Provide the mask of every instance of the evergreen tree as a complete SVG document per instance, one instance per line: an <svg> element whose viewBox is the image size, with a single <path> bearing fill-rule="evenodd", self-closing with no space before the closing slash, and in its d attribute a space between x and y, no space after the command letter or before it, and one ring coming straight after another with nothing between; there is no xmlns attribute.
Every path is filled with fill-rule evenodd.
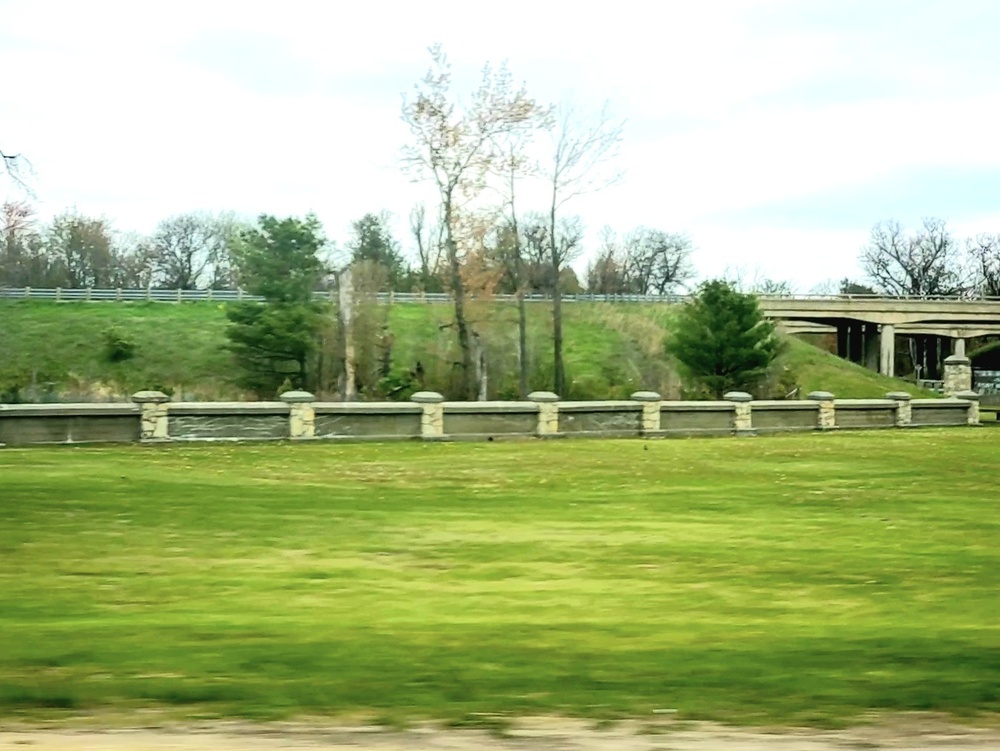
<svg viewBox="0 0 1000 751"><path fill-rule="evenodd" d="M286 381L294 388L313 389L310 362L319 345L321 323L321 306L313 297L325 268L317 255L326 242L318 219L311 215L302 220L292 218L280 219L263 214L257 226L241 233L234 248L241 283L250 293L264 297L266 301L233 305L226 311L230 324L226 332L230 347L242 371L238 379L239 384L262 397L273 397Z"/></svg>
<svg viewBox="0 0 1000 751"><path fill-rule="evenodd" d="M386 273L386 283L389 290L399 290L408 270L404 261L398 241L394 238L388 225L389 217L386 213L376 214L368 213L352 224L352 236L346 245L351 254L351 263L355 264L364 261L373 262L384 268Z"/></svg>
<svg viewBox="0 0 1000 751"><path fill-rule="evenodd" d="M774 324L764 318L754 295L737 292L725 281L715 280L703 284L695 297L681 312L676 332L668 344L668 352L678 359L693 378L717 398L732 390L752 391L765 376L769 367L782 350L782 344L776 334Z"/></svg>

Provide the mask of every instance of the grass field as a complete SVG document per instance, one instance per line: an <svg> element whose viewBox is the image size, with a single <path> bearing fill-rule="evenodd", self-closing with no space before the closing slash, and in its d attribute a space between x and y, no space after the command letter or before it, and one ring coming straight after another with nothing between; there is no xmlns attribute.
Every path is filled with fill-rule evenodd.
<svg viewBox="0 0 1000 751"><path fill-rule="evenodd" d="M492 715L551 713L595 718L652 717L656 711L729 722L829 725L855 720L870 710L932 710L967 716L1000 711L1000 525L995 484L1000 431L961 429L737 439L527 442L494 444L221 445L0 450L0 716L57 717L93 711L164 707L185 718L366 715L386 724L424 718L475 724L499 722Z"/></svg>
<svg viewBox="0 0 1000 751"><path fill-rule="evenodd" d="M63 303L0 300L0 401L7 392L47 399L47 389L67 401L112 396L123 397L142 389L163 389L177 398L224 399L242 396L234 384L234 366L225 348L225 306L217 303ZM657 390L669 398L680 398L681 380L662 349L673 325L675 309L667 305L576 303L565 305L565 358L569 387L563 397L571 399L627 398L634 390ZM398 304L391 307L386 320L394 338L393 359L395 370L408 371L419 359L427 372L427 388L447 393L458 353L453 330L448 327L452 314L447 305ZM789 365L802 394L823 389L843 398L881 397L886 391L908 391L916 396L933 396L907 381L886 378L793 338L779 369ZM486 341L492 396L512 399L517 392L516 308L508 303L472 303L468 314ZM545 390L551 389L550 313L546 305L530 305L528 346L532 356L531 388ZM134 359L112 363L104 358L103 332L115 328L137 345Z"/></svg>

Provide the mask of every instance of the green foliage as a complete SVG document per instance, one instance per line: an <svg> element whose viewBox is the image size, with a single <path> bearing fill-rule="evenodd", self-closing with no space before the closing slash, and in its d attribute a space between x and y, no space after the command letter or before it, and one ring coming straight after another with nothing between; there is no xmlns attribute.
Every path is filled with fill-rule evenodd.
<svg viewBox="0 0 1000 751"><path fill-rule="evenodd" d="M320 222L315 215L310 214L304 219L291 218L280 219L267 215L260 215L257 226L243 231L235 241L233 252L236 259L241 286L252 294L264 297L268 303L310 303L325 270L319 255L326 245Z"/></svg>
<svg viewBox="0 0 1000 751"><path fill-rule="evenodd" d="M368 213L352 224L352 236L346 245L351 254L351 263L370 262L377 264L385 270L385 282L377 291L401 289L403 281L407 274L407 270L398 241L394 238L388 225L389 217L386 213L376 214Z"/></svg>
<svg viewBox="0 0 1000 751"><path fill-rule="evenodd" d="M229 307L227 314L230 324L226 331L230 349L236 356L242 371L235 381L241 386L262 397L273 397L287 380L295 390L312 388L309 366L311 358L318 346L318 334L322 321L319 307L316 303L300 304L274 303L243 303Z"/></svg>
<svg viewBox="0 0 1000 751"><path fill-rule="evenodd" d="M9 449L0 452L0 717L12 721L104 714L105 710L166 708L171 718L383 715L408 720L530 715L652 717L655 709L674 708L679 718L754 724L828 724L870 718L872 711L997 712L1000 708L1000 551L995 479L1000 430L953 429L776 436L757 439L570 441L524 443L244 444Z"/></svg>
<svg viewBox="0 0 1000 751"><path fill-rule="evenodd" d="M751 391L764 379L771 364L781 352L782 346L772 322L765 320L754 295L738 292L726 281L714 280L703 284L695 297L680 313L677 328L667 345L668 352L678 359L696 382L717 398L732 390Z"/></svg>
<svg viewBox="0 0 1000 751"><path fill-rule="evenodd" d="M249 292L265 297L265 303L242 303L227 308L229 347L242 371L235 381L262 397L274 396L286 381L299 390L313 388L309 361L320 346L321 306L313 299L324 268L318 254L326 243L319 221L313 214L303 220L288 218L281 220L262 214L257 227L242 232L235 251L242 283Z"/></svg>
<svg viewBox="0 0 1000 751"><path fill-rule="evenodd" d="M122 398L139 389L173 390L178 400L241 399L248 394L233 382L234 366L225 331L228 325L226 311L238 306L208 302L176 304L146 303L64 303L0 300L0 391L20 390L19 399L32 401L36 384L52 381L59 399ZM663 342L677 329L676 318L682 307L656 304L617 305L579 302L565 307L566 363L570 378L570 393L581 399L605 399L611 394L625 394L635 384L674 399L681 397L680 375L663 354ZM385 314L393 340L390 371L423 369L420 388L448 393L448 374L456 356L449 306L394 304ZM907 381L887 378L792 337L785 360L794 371L802 394L825 389L843 398L879 397L888 391L908 391L916 396L933 396ZM472 311L487 347L491 398L517 398L517 312L514 304L481 302ZM528 305L529 361L532 365L531 389L546 389L551 382L550 312L545 305ZM113 365L105 361L101 344L102 330L118 325L143 345L136 357ZM376 362L381 350L373 347Z"/></svg>
<svg viewBox="0 0 1000 751"><path fill-rule="evenodd" d="M104 358L110 363L117 363L129 360L135 356L137 347L135 341L118 326L110 326L102 331Z"/></svg>

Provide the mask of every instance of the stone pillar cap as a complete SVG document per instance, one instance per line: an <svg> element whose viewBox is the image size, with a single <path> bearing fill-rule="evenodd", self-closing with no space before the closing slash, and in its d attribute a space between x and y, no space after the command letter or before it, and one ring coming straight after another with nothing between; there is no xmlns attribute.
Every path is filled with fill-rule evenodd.
<svg viewBox="0 0 1000 751"><path fill-rule="evenodd" d="M971 361L968 357L957 355L951 355L944 359L944 365L970 365Z"/></svg>
<svg viewBox="0 0 1000 751"><path fill-rule="evenodd" d="M440 403L444 401L444 397L440 393L427 391L421 391L415 393L410 397L411 401L419 403Z"/></svg>
<svg viewBox="0 0 1000 751"><path fill-rule="evenodd" d="M900 401L909 401L912 399L912 395L906 392L895 391L886 393L886 398L891 400Z"/></svg>
<svg viewBox="0 0 1000 751"><path fill-rule="evenodd" d="M528 399L535 402L555 402L559 401L559 396L553 392L543 391L535 391L528 394Z"/></svg>
<svg viewBox="0 0 1000 751"><path fill-rule="evenodd" d="M743 392L734 392L736 391L724 394L723 399L728 401L737 402L747 402L752 401L753 397L749 393Z"/></svg>
<svg viewBox="0 0 1000 751"><path fill-rule="evenodd" d="M973 401L978 401L981 399L981 395L975 392L970 390L960 391L954 394L954 398L959 399Z"/></svg>
<svg viewBox="0 0 1000 751"><path fill-rule="evenodd" d="M636 401L649 402L661 401L662 397L659 393L650 391L638 391L631 394L631 399Z"/></svg>
<svg viewBox="0 0 1000 751"><path fill-rule="evenodd" d="M132 395L131 400L135 403L162 403L170 401L170 397L163 393L163 392L151 390L143 390Z"/></svg>
<svg viewBox="0 0 1000 751"><path fill-rule="evenodd" d="M831 392L823 391L813 391L808 394L807 397L809 400L820 401L830 401L834 400L834 396Z"/></svg>
<svg viewBox="0 0 1000 751"><path fill-rule="evenodd" d="M286 403L291 403L310 402L315 400L315 396L308 392L300 390L293 390L281 394L279 398Z"/></svg>

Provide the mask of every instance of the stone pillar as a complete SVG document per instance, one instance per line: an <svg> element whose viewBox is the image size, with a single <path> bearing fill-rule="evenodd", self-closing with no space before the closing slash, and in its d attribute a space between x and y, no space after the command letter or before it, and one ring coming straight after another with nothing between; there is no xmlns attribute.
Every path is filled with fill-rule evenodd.
<svg viewBox="0 0 1000 751"><path fill-rule="evenodd" d="M944 395L949 396L955 395L959 392L970 392L972 388L972 374L971 361L966 357L960 357L953 354L944 360Z"/></svg>
<svg viewBox="0 0 1000 751"><path fill-rule="evenodd" d="M907 427L911 424L912 416L911 395L905 392L890 392L886 394L886 398L896 402L896 427Z"/></svg>
<svg viewBox="0 0 1000 751"><path fill-rule="evenodd" d="M967 421L969 425L980 425L980 395L971 390L957 392L954 396L959 399L968 400L969 404L968 415Z"/></svg>
<svg viewBox="0 0 1000 751"><path fill-rule="evenodd" d="M733 402L735 410L735 430L738 435L749 435L753 434L752 416L752 397L749 393L743 392L728 392L722 397L727 401Z"/></svg>
<svg viewBox="0 0 1000 751"><path fill-rule="evenodd" d="M421 438L426 439L441 438L444 434L444 421L443 404L444 398L440 393L425 391L413 393L410 400L421 405L422 409L421 422Z"/></svg>
<svg viewBox="0 0 1000 751"><path fill-rule="evenodd" d="M895 332L894 325L890 324L882 324L880 334L880 373L890 377L894 377L895 351Z"/></svg>
<svg viewBox="0 0 1000 751"><path fill-rule="evenodd" d="M169 440L168 408L167 404L171 398L159 391L139 391L131 397L132 401L140 406L141 411L140 436L141 441L145 442Z"/></svg>
<svg viewBox="0 0 1000 751"><path fill-rule="evenodd" d="M964 338L958 337L953 340L953 348L952 355L959 357L966 357L966 339Z"/></svg>
<svg viewBox="0 0 1000 751"><path fill-rule="evenodd" d="M631 399L640 402L642 406L641 431L643 434L660 430L660 412L662 398L659 393L648 391L638 391L631 394Z"/></svg>
<svg viewBox="0 0 1000 751"><path fill-rule="evenodd" d="M823 391L815 391L808 394L808 399L814 401L818 402L818 421L817 425L820 430L828 430L836 428L836 415L834 395L832 393Z"/></svg>
<svg viewBox="0 0 1000 751"><path fill-rule="evenodd" d="M541 436L558 434L559 430L558 407L559 396L551 392L533 392L528 395L528 399L538 404L538 413L537 434Z"/></svg>
<svg viewBox="0 0 1000 751"><path fill-rule="evenodd" d="M315 414L313 406L315 399L313 394L303 391L289 391L280 395L280 399L289 405L290 409L289 416L289 436L293 439L315 438Z"/></svg>

